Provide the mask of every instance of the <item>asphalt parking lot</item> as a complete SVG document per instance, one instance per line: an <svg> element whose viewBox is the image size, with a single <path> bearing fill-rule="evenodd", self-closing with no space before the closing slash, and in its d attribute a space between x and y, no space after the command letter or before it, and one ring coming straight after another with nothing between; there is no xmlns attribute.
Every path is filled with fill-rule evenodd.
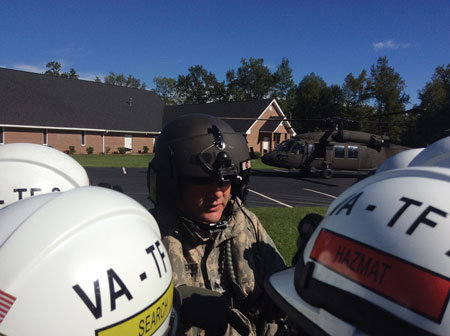
<svg viewBox="0 0 450 336"><path fill-rule="evenodd" d="M361 175L349 174L336 174L336 177L329 179L324 179L320 177L299 177L296 172L292 171L256 170L252 172L252 174L249 185L249 194L247 200L247 205L249 208L260 207L289 207L312 206L328 206L337 196L354 183L361 177ZM93 185L99 185L121 191L134 199L148 209L154 206L148 198L148 193L146 183L146 168L85 168Z"/></svg>

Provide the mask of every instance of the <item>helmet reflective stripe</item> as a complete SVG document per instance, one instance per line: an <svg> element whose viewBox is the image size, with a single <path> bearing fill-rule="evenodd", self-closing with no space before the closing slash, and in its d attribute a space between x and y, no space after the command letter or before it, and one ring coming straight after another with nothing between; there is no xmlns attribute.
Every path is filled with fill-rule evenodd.
<svg viewBox="0 0 450 336"><path fill-rule="evenodd" d="M147 210L126 195L105 188L83 187L60 193L54 193L33 197L14 203L0 211L0 290L16 298L0 325L0 334L11 335L31 334L54 335L110 335L129 334L162 335L168 330L173 293L172 272L167 252L162 244L158 226Z"/></svg>
<svg viewBox="0 0 450 336"><path fill-rule="evenodd" d="M41 145L25 143L15 143L0 146L0 171L2 172L0 176L0 208L1 208L11 203L28 197L51 192L65 191L77 187L89 185L89 181L86 171L79 163L69 156L55 149Z"/></svg>

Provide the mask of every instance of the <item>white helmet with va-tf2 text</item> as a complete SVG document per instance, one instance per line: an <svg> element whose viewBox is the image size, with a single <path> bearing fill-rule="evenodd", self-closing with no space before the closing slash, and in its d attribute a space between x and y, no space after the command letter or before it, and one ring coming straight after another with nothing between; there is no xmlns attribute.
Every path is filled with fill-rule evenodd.
<svg viewBox="0 0 450 336"><path fill-rule="evenodd" d="M87 186L59 193L53 193L32 197L12 204L0 211L0 335L166 335L176 319L172 304L173 294L172 269L155 220L142 206L127 196L109 189Z"/></svg>
<svg viewBox="0 0 450 336"><path fill-rule="evenodd" d="M68 190L77 187L89 185L89 179L85 170L79 163L69 156L57 150L47 146L27 143L14 143L12 144L0 145L0 208L24 198L45 193Z"/></svg>
<svg viewBox="0 0 450 336"><path fill-rule="evenodd" d="M447 196L450 192L450 168L444 164L429 164L385 171L365 179L349 188L331 204L326 215L305 243L300 244L300 253L295 267L272 275L266 283L266 288L277 304L284 309L303 330L310 334L353 335L359 334L382 335L424 335L429 334L450 335L450 310L448 306L450 294L450 207ZM446 162L443 154L433 160L428 155L428 150L437 152L436 147L430 146L418 155L428 158L422 162ZM299 222L299 231L306 232L301 226L306 223Z"/></svg>

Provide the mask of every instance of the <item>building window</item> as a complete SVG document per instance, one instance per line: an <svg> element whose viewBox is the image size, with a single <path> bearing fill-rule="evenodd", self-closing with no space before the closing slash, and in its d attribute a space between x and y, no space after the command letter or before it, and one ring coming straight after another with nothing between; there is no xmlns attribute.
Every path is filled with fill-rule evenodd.
<svg viewBox="0 0 450 336"><path fill-rule="evenodd" d="M43 133L43 143L44 145L48 145L48 130L44 130Z"/></svg>
<svg viewBox="0 0 450 336"><path fill-rule="evenodd" d="M279 133L275 133L274 136L274 141L277 146L280 142L281 138L281 134Z"/></svg>
<svg viewBox="0 0 450 336"><path fill-rule="evenodd" d="M84 131L82 131L81 138L81 144L82 146L86 146L86 132Z"/></svg>
<svg viewBox="0 0 450 336"><path fill-rule="evenodd" d="M4 144L4 128L0 128L0 144Z"/></svg>
<svg viewBox="0 0 450 336"><path fill-rule="evenodd" d="M357 159L358 157L358 146L348 146L348 158L351 159Z"/></svg>
<svg viewBox="0 0 450 336"><path fill-rule="evenodd" d="M335 158L344 158L345 156L345 146L335 146L334 151L335 152L334 155Z"/></svg>

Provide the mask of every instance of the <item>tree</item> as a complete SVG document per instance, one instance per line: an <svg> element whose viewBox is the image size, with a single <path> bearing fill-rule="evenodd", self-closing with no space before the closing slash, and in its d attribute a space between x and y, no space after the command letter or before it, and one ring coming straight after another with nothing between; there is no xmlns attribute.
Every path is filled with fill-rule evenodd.
<svg viewBox="0 0 450 336"><path fill-rule="evenodd" d="M65 72L61 74L61 77L76 79L80 78L79 77L79 76L73 68L71 68L69 72Z"/></svg>
<svg viewBox="0 0 450 336"><path fill-rule="evenodd" d="M295 119L302 119L298 122L294 123L300 132L306 132L323 125L319 120L330 116L325 106L332 104L332 94L325 81L314 73L310 73L309 75L305 75L298 85L296 92L296 107L294 115Z"/></svg>
<svg viewBox="0 0 450 336"><path fill-rule="evenodd" d="M125 87L141 89L145 89L146 85L143 81L141 84L141 80L136 78L129 74L126 78L123 73L119 74L115 74L114 72L110 72L109 75L105 76L103 80L103 83L113 85L121 86ZM96 81L102 81L97 77L96 77Z"/></svg>
<svg viewBox="0 0 450 336"><path fill-rule="evenodd" d="M176 87L182 104L200 104L223 101L225 98L225 87L224 83L218 81L213 73L209 72L200 65L195 65L188 69L189 73L186 75L179 75L177 80Z"/></svg>
<svg viewBox="0 0 450 336"><path fill-rule="evenodd" d="M345 79L342 88L344 117L354 120L359 122L353 124L355 129L360 130L373 132L372 127L373 125L368 122L374 113L374 108L368 104L370 97L368 90L368 79L366 70L362 70L359 76L355 78L352 73L348 74Z"/></svg>
<svg viewBox="0 0 450 336"><path fill-rule="evenodd" d="M272 90L272 97L277 99L284 113L291 117L295 104L295 92L296 86L294 82L292 74L292 70L289 65L289 61L287 58L283 58L275 73L273 75L274 86Z"/></svg>
<svg viewBox="0 0 450 336"><path fill-rule="evenodd" d="M51 61L46 64L46 68L48 69L44 74L52 76L60 76L61 66L61 65L59 62L55 61Z"/></svg>
<svg viewBox="0 0 450 336"><path fill-rule="evenodd" d="M375 111L377 115L378 122L385 125L385 132L395 141L399 141L402 133L405 129L404 122L405 117L399 114L395 115L387 115L385 114L398 113L405 111L405 104L409 102L409 97L404 91L406 86L404 81L398 73L393 68L388 65L388 61L386 57L379 57L376 65L372 65L370 72L371 76L368 83L368 91L371 98L375 100Z"/></svg>
<svg viewBox="0 0 450 336"><path fill-rule="evenodd" d="M324 115L329 118L338 117L344 117L344 112L343 93L342 88L338 85L334 84L331 85L324 91L322 100L323 104L324 111Z"/></svg>
<svg viewBox="0 0 450 336"><path fill-rule="evenodd" d="M60 73L62 67L60 63L56 61L51 61L46 64L46 68L49 69L43 73L50 76L61 77L62 77L74 79L78 79L80 77L72 67L69 72Z"/></svg>
<svg viewBox="0 0 450 336"><path fill-rule="evenodd" d="M163 77L155 77L153 80L155 87L154 92L159 95L164 102L169 105L175 105L181 103L178 92L177 87L177 80L173 78Z"/></svg>
<svg viewBox="0 0 450 336"><path fill-rule="evenodd" d="M274 84L274 77L268 68L263 64L265 60L261 59L250 58L248 62L244 57L241 61L241 65L236 72L233 70L229 70L226 74L228 95L230 100L236 101L269 98L273 92Z"/></svg>
<svg viewBox="0 0 450 336"><path fill-rule="evenodd" d="M358 110L367 102L370 97L368 91L367 83L368 84L367 74L366 70L362 70L359 76L355 78L352 73L348 74L345 79L342 87L344 103L347 111L349 115L357 115Z"/></svg>
<svg viewBox="0 0 450 336"><path fill-rule="evenodd" d="M417 117L417 121L415 131L415 143L412 145L421 146L425 146L443 137L450 128L450 63L446 66L442 65L437 67L431 79L419 93L419 98L421 101L419 108L423 109Z"/></svg>

